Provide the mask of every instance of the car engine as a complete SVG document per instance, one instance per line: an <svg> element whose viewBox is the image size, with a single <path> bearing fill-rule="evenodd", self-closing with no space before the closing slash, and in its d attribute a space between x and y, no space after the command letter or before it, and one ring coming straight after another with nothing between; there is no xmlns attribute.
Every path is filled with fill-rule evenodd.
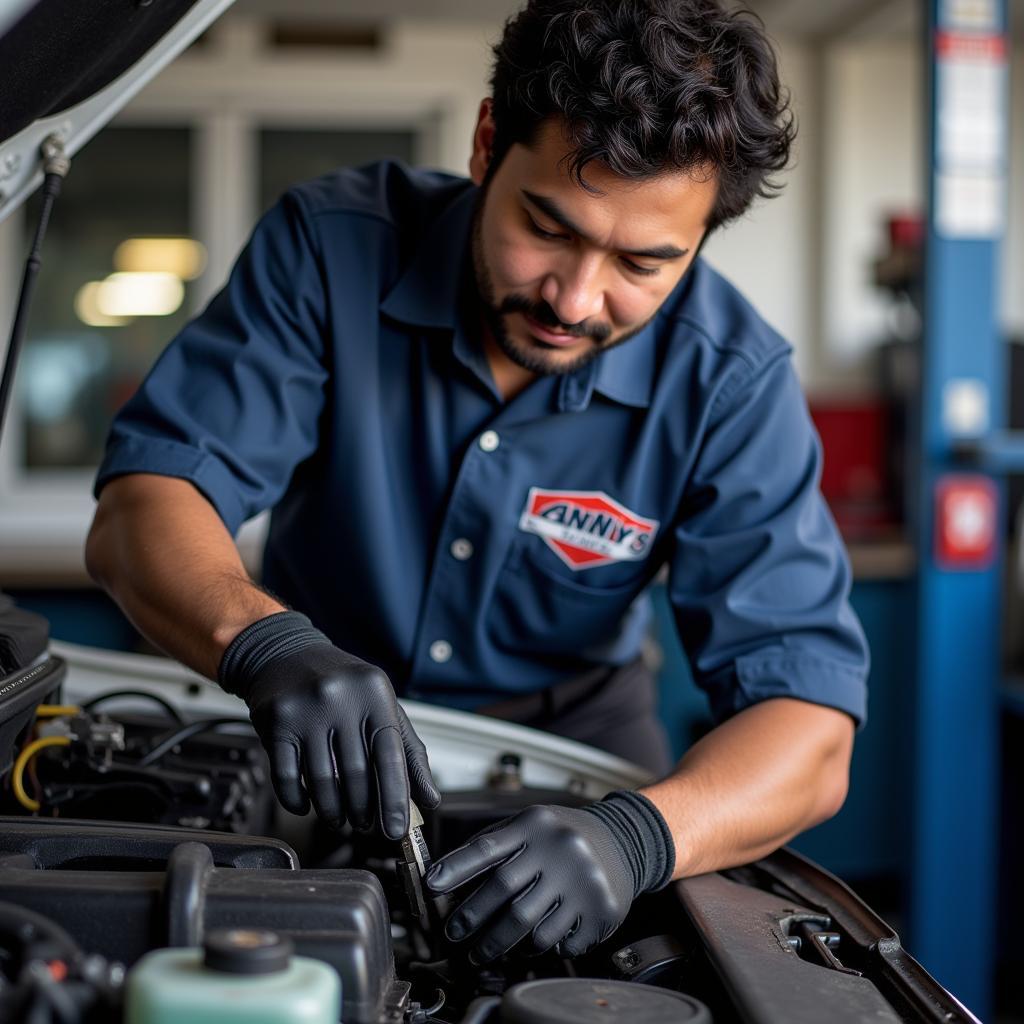
<svg viewBox="0 0 1024 1024"><path fill-rule="evenodd" d="M443 935L443 905L430 906L425 917L413 912L401 874L399 844L289 815L275 801L262 749L243 716L186 713L152 687L126 688L118 679L73 690L63 658L44 655L0 683L0 812L0 1020L32 1022L338 1020L354 1024L441 1024L499 1022L558 1024L573 1021L821 1021L974 1021L902 948L896 935L839 881L786 849L749 867L686 880L640 898L617 933L582 958L511 956L479 966ZM502 735L484 745L490 767L453 787L438 773L445 799L437 811L424 815L424 840L436 855L449 851L488 825L535 803L580 804L594 797L594 779L568 777L562 785L537 785L531 777L531 731L501 724ZM314 962L341 991L338 1004L320 1007L321 1016L271 1016L269 1002L242 1012L246 988L264 983L254 962L276 948L280 966ZM153 977L188 952L193 983L160 988ZM486 726L473 717L440 709L434 713L455 717L465 747ZM286 997L295 1012L312 999L309 981ZM208 1018L196 1009L210 978Z"/></svg>

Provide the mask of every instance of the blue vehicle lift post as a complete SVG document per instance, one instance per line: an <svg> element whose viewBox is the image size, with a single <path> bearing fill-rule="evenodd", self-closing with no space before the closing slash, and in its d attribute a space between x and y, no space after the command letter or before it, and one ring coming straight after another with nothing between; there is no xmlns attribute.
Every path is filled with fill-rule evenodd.
<svg viewBox="0 0 1024 1024"><path fill-rule="evenodd" d="M998 751L1001 678L1001 605L1005 490L997 477L1001 472L1024 469L1024 448L1005 442L1006 367L998 300L1000 241L1005 215L1008 114L1007 0L929 0L926 37L930 116L928 212L917 491L918 531L918 673L914 723L915 767L911 896L908 946L927 969L983 1021L991 1018L995 944L998 834Z"/></svg>

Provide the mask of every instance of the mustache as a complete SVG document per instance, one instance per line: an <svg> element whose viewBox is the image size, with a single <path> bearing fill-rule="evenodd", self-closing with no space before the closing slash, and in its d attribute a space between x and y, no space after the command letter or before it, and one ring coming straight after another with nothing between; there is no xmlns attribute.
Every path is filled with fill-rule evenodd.
<svg viewBox="0 0 1024 1024"><path fill-rule="evenodd" d="M502 300L497 310L499 314L518 313L526 314L545 327L561 331L575 337L589 337L599 344L605 343L612 334L612 329L608 324L583 321L576 324L566 324L561 322L550 305L544 301L535 302L522 295L512 294Z"/></svg>

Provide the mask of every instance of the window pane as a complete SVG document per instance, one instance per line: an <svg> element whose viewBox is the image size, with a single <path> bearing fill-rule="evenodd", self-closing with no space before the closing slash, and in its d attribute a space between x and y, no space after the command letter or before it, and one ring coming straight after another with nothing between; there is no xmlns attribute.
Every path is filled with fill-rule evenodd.
<svg viewBox="0 0 1024 1024"><path fill-rule="evenodd" d="M188 238L190 138L187 128L106 128L75 157L49 227L17 383L24 438L23 458L26 470L91 467L98 464L113 414L134 390L165 344L187 320L192 279L201 266L202 248ZM34 231L40 203L37 197L26 206L26 232ZM154 240L148 244L120 247L129 239Z"/></svg>
<svg viewBox="0 0 1024 1024"><path fill-rule="evenodd" d="M275 130L263 130L260 135L260 162L261 172L259 198L261 211L267 209L292 184L324 174L340 166L356 166L384 158L392 158L411 163L414 157L415 135L410 131L334 130Z"/></svg>

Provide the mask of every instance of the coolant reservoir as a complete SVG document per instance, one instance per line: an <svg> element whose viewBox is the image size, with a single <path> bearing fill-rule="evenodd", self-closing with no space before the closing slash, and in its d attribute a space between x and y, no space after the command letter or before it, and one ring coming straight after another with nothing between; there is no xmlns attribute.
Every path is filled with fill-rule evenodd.
<svg viewBox="0 0 1024 1024"><path fill-rule="evenodd" d="M201 948L172 948L156 950L143 957L127 975L125 1024L288 1024L338 1024L341 1010L341 982L335 970L323 961L294 955L291 941L273 932L253 929L229 929L210 932Z"/></svg>

